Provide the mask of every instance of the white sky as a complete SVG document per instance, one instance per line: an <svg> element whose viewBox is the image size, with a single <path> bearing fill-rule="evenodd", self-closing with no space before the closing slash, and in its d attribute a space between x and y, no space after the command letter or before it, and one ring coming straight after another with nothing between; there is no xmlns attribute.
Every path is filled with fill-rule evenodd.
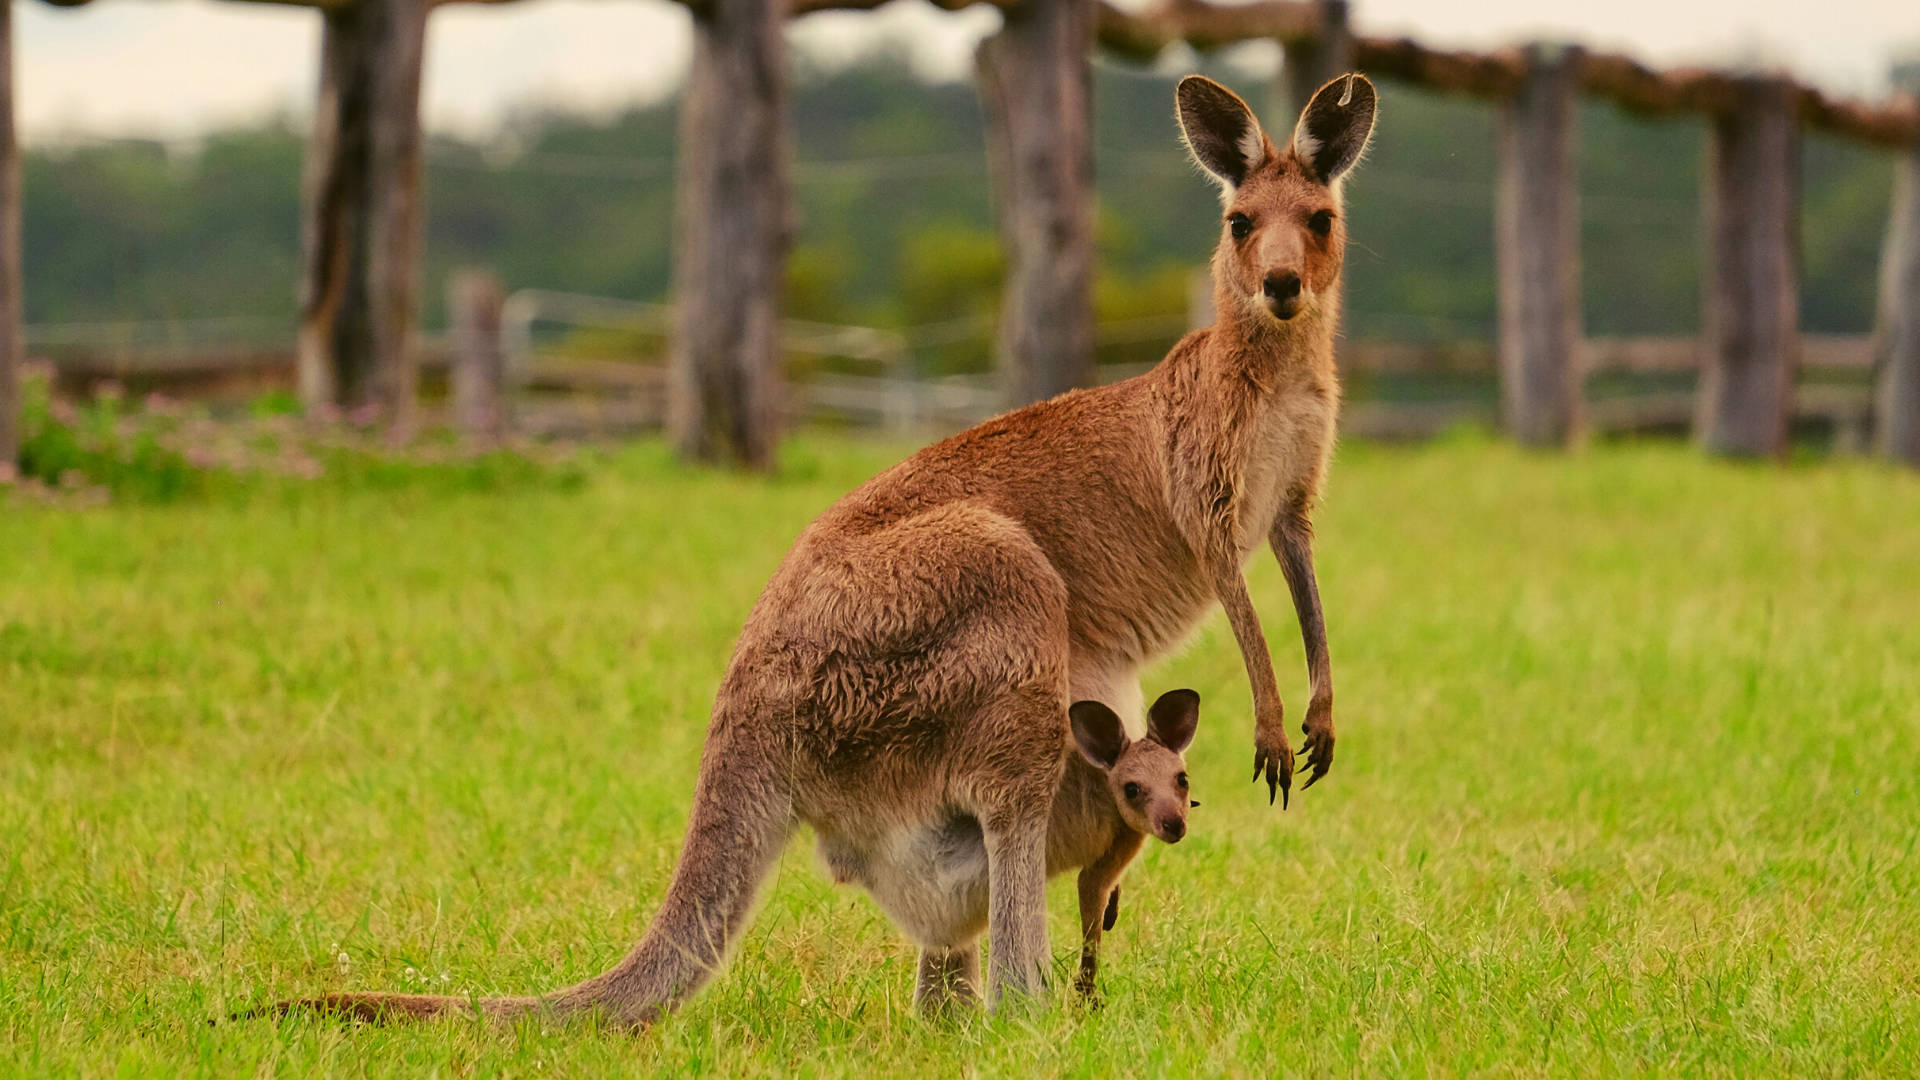
<svg viewBox="0 0 1920 1080"><path fill-rule="evenodd" d="M24 0L15 4L17 89L23 137L29 142L79 134L185 136L278 110L304 113L313 98L319 15L307 9L216 0L100 0L80 9L62 9ZM1586 0L1480 0L1471 4L1423 0L1352 0L1356 25L1367 33L1411 34L1431 44L1490 46L1541 36L1575 39L1661 63L1764 63L1783 67L1838 91L1874 97L1883 92L1890 59L1920 51L1920 0ZM432 16L425 90L425 119L431 130L484 133L517 110L550 106L606 110L664 92L683 79L689 46L688 16L671 0L527 0L509 5L447 5ZM998 15L982 7L951 15L914 0L899 0L877 13L810 15L790 31L797 50L831 64L883 39L905 49L927 73L958 76L967 71L974 42L997 26Z"/></svg>

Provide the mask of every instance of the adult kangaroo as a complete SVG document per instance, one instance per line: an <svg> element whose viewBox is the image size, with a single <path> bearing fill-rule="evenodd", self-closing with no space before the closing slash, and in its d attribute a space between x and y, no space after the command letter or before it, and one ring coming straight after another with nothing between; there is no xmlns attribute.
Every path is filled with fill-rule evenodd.
<svg viewBox="0 0 1920 1080"><path fill-rule="evenodd" d="M1365 77L1348 74L1319 89L1281 147L1271 142L1241 98L1208 79L1190 76L1177 86L1178 121L1194 160L1219 182L1225 207L1212 267L1216 325L1188 335L1149 373L1018 409L923 450L842 498L803 532L750 613L715 700L683 851L659 912L638 945L610 971L542 997L502 999L346 994L279 1005L371 1016L423 1016L478 1007L488 1014L595 1010L641 1025L693 994L722 965L767 872L800 822L812 825L825 844L910 842L932 822L965 822L978 830L987 865L990 1000L1041 989L1047 961L1045 895L1049 812L1070 752L1069 702L1103 701L1143 732L1137 671L1181 642L1217 601L1225 609L1251 678L1255 716L1255 777L1284 795L1295 771L1271 659L1242 571L1263 538L1278 555L1300 622L1313 692L1303 721L1308 786L1326 774L1334 749L1330 668L1311 554L1310 520L1333 444L1339 396L1333 354L1345 238L1340 181L1365 150L1377 97Z"/></svg>

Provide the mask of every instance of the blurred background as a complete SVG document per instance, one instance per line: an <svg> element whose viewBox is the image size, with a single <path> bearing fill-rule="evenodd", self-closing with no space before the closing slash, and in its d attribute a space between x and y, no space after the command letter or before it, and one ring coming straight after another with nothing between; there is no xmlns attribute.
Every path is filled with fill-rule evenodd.
<svg viewBox="0 0 1920 1080"><path fill-rule="evenodd" d="M770 434L803 422L921 431L957 428L1020 401L1138 371L1209 315L1202 273L1219 228L1213 195L1180 149L1170 103L1174 79L1199 69L1238 89L1281 135L1306 89L1351 67L1372 73L1384 94L1373 154L1352 183L1344 364L1350 433L1408 439L1476 423L1547 445L1618 431L1690 432L1711 450L1778 457L1791 443L1920 459L1914 216L1915 107L1920 10L1902 3L1835 3L1812 31L1804 4L1726 0L1559 10L1504 0L1438 10L1406 0L1132 6L1056 0L944 10L912 0L865 12L870 0L681 3L150 0L13 4L25 357L62 398L118 393L352 416L414 430L451 423L491 437L616 434L671 425L689 455L765 464Z"/></svg>

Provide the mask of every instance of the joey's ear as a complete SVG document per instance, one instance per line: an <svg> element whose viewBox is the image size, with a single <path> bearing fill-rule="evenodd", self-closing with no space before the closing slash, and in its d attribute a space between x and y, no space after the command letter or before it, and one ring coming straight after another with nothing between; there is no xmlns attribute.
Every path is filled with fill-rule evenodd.
<svg viewBox="0 0 1920 1080"><path fill-rule="evenodd" d="M1352 73L1335 79L1319 89L1303 111L1293 133L1292 146L1295 153L1322 184L1331 186L1358 161L1366 149L1375 122L1377 98L1373 84L1363 75Z"/></svg>
<svg viewBox="0 0 1920 1080"><path fill-rule="evenodd" d="M1168 691L1155 701L1149 711L1149 730L1154 739L1176 753L1183 752L1193 739L1199 718L1199 695L1190 689Z"/></svg>
<svg viewBox="0 0 1920 1080"><path fill-rule="evenodd" d="M1088 700L1074 703L1069 710L1073 738L1079 752L1089 763L1103 770L1111 769L1130 743L1121 719L1107 706L1097 701Z"/></svg>
<svg viewBox="0 0 1920 1080"><path fill-rule="evenodd" d="M1184 141L1196 162L1222 184L1223 195L1228 195L1266 160L1267 141L1255 117L1243 100L1222 85L1202 76L1191 75L1181 80L1176 91L1177 113Z"/></svg>

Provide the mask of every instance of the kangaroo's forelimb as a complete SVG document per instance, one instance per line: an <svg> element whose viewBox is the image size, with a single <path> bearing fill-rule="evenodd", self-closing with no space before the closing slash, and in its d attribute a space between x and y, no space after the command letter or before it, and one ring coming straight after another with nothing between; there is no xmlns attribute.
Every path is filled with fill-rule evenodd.
<svg viewBox="0 0 1920 1080"><path fill-rule="evenodd" d="M1284 708L1267 641L1240 567L1230 556L1223 553L1208 558L1207 572L1214 592L1223 607L1241 653L1251 683L1255 717L1256 748L1253 779L1258 780L1264 771L1272 803L1276 791L1281 795L1283 808L1292 783L1293 755L1284 730Z"/></svg>
<svg viewBox="0 0 1920 1080"><path fill-rule="evenodd" d="M1080 872L1077 881L1082 930L1082 948L1075 990L1083 1000L1091 1000L1095 997L1099 950L1103 931L1112 929L1118 910L1118 879L1143 846L1144 835L1131 829L1122 829L1108 852Z"/></svg>
<svg viewBox="0 0 1920 1080"><path fill-rule="evenodd" d="M1326 627L1315 573L1312 548L1312 526L1304 505L1297 503L1278 516L1268 539L1287 581L1301 631L1312 693L1302 727L1306 737L1302 749L1309 774L1303 790L1325 776L1332 764L1335 738L1332 715L1333 691Z"/></svg>

